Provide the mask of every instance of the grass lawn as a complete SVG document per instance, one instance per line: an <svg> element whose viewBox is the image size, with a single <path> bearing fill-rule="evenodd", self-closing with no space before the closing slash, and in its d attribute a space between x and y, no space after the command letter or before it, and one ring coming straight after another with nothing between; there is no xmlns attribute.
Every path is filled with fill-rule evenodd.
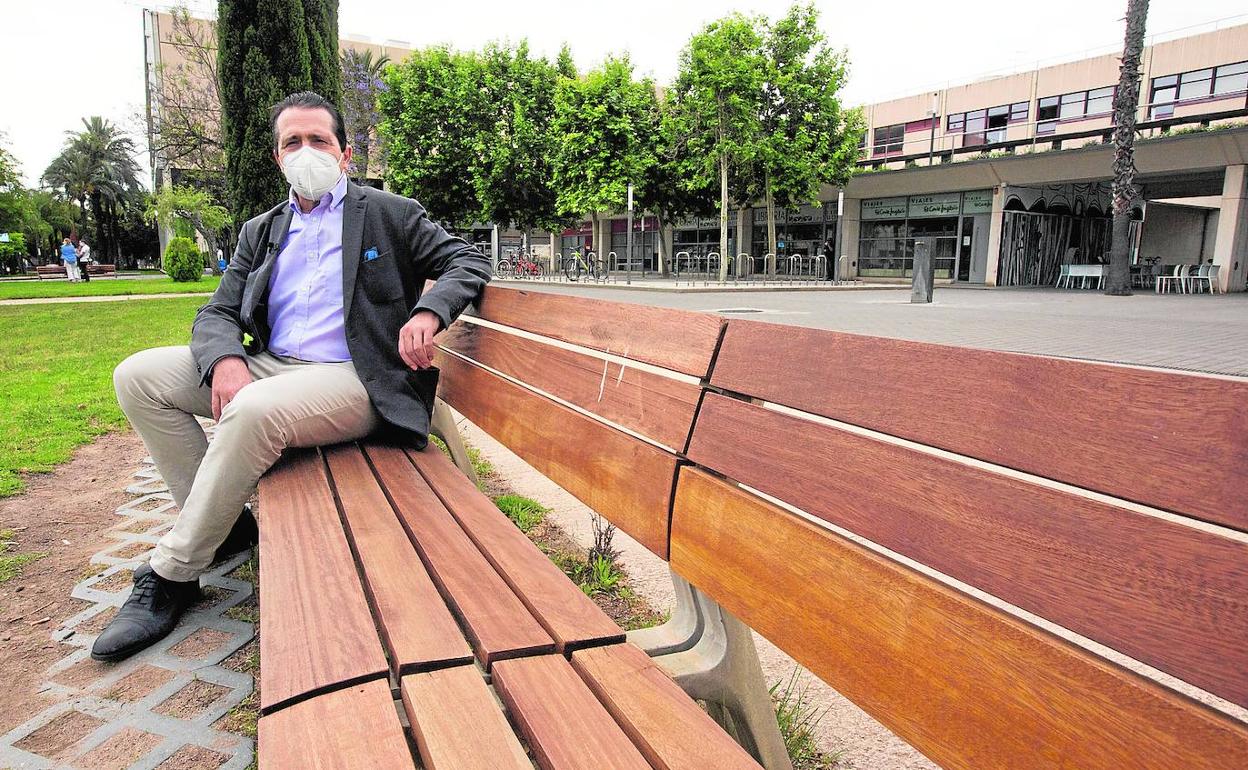
<svg viewBox="0 0 1248 770"><path fill-rule="evenodd" d="M204 276L199 282L175 283L170 278L148 279L93 279L86 283L70 283L66 281L10 281L0 282L0 300L69 297L213 292L221 279L216 276Z"/></svg>
<svg viewBox="0 0 1248 770"><path fill-rule="evenodd" d="M194 313L205 298L190 297L133 302L101 303L67 303L0 307L0 498L22 491L21 472L45 472L68 458L74 449L103 433L124 426L126 421L115 400L112 384L112 369L129 354L148 347L188 343Z"/></svg>

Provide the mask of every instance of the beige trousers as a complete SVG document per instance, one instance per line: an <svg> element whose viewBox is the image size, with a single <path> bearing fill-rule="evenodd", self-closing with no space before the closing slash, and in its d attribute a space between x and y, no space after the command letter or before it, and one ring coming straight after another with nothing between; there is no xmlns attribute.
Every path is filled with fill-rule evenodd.
<svg viewBox="0 0 1248 770"><path fill-rule="evenodd" d="M266 353L245 357L255 381L243 388L223 412L210 446L195 416L211 417L211 388L199 385L200 377L188 346L147 349L128 357L114 371L114 382L119 404L143 440L181 510L174 527L159 540L150 564L164 578L183 582L195 579L208 567L264 472L271 467L286 447L311 447L363 437L372 431L380 420L351 363L310 363Z"/></svg>

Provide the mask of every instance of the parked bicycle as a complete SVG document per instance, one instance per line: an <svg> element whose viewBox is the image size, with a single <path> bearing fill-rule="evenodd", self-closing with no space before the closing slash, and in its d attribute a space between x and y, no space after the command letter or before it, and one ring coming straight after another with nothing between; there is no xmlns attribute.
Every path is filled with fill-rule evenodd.
<svg viewBox="0 0 1248 770"><path fill-rule="evenodd" d="M544 274L544 267L540 262L536 261L527 249L514 249L509 252L507 257L500 259L496 268L496 275L505 278L526 278L541 279Z"/></svg>
<svg viewBox="0 0 1248 770"><path fill-rule="evenodd" d="M595 255L591 250L582 257L579 251L573 250L570 257L563 264L563 270L566 278L571 281L578 281L582 275L586 275L596 282L599 278L601 268Z"/></svg>

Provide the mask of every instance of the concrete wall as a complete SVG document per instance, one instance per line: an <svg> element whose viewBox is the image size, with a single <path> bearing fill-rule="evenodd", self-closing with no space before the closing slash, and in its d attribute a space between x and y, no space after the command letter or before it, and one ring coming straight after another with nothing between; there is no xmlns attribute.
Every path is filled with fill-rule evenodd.
<svg viewBox="0 0 1248 770"><path fill-rule="evenodd" d="M1216 220L1210 228L1210 214L1217 212L1209 209L1160 203L1148 203L1141 239L1139 254L1144 258L1159 257L1162 264L1195 264L1212 257L1214 236L1216 232Z"/></svg>

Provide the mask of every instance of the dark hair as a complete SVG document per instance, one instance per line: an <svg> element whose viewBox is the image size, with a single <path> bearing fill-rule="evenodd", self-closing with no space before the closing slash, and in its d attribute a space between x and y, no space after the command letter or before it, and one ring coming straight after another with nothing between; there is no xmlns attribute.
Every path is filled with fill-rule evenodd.
<svg viewBox="0 0 1248 770"><path fill-rule="evenodd" d="M347 139L344 123L337 107L331 102L315 92L304 91L292 94L272 106L270 113L270 126L273 136L275 148L280 140L276 125L280 114L288 108L323 109L329 113L332 120L334 133L338 141L340 150L346 151Z"/></svg>

